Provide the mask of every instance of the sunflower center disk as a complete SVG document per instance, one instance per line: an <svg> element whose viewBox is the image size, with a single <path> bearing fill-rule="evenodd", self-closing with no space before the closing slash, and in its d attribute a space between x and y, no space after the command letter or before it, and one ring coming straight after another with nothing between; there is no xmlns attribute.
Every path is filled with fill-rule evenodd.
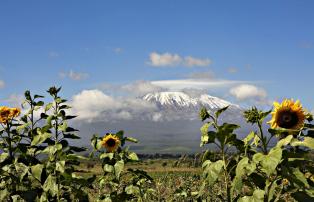
<svg viewBox="0 0 314 202"><path fill-rule="evenodd" d="M110 139L106 142L109 147L114 147L116 143L114 139Z"/></svg>
<svg viewBox="0 0 314 202"><path fill-rule="evenodd" d="M296 113L292 111L282 111L279 115L278 119L278 123L279 127L290 129L288 128L292 128L297 125L299 120L298 121L298 117Z"/></svg>

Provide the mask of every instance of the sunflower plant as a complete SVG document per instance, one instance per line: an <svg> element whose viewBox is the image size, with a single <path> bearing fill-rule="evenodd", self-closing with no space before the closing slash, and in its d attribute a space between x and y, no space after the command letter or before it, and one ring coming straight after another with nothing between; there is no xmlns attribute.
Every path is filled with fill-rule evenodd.
<svg viewBox="0 0 314 202"><path fill-rule="evenodd" d="M1 201L74 201L87 199L87 194L84 188L93 182L94 177L84 178L79 175L75 167L83 157L74 153L84 151L84 148L72 146L69 142L70 139L79 139L80 137L75 134L77 130L67 125L69 120L76 117L67 114L66 110L70 108L66 103L67 102L58 95L61 88L52 87L47 91L52 98L52 102L45 105L43 96L39 95L32 96L29 90L25 92L25 100L22 105L26 112L17 119L20 113L19 109L15 108L1 107L1 123L4 129L0 132L2 140L1 145L3 152L1 155L1 167L0 174L1 180L0 195Z"/></svg>
<svg viewBox="0 0 314 202"><path fill-rule="evenodd" d="M233 195L231 191L232 179L235 174L235 168L237 164L239 155L244 149L244 145L243 141L239 140L235 132L240 126L233 124L227 123L219 124L219 118L222 113L228 109L228 106L217 111L213 114L209 113L207 109L203 108L200 112L200 117L202 121L206 121L201 128L201 142L200 146L204 146L208 144L215 145L219 153L221 158L216 159L215 161L211 161L209 158L210 151L207 149L203 155L203 162L202 166L203 172L203 184L200 189L197 195L198 199L214 200L218 198L223 201L232 201ZM220 184L221 188L217 193L211 192L213 187L216 183Z"/></svg>
<svg viewBox="0 0 314 202"><path fill-rule="evenodd" d="M152 187L153 180L145 171L137 169L126 169L125 165L130 162L135 162L139 160L137 154L129 150L129 147L123 147L128 142L138 143L136 139L124 136L124 131L120 131L115 134L109 133L100 138L96 133L91 140L91 144L94 149L92 156L96 155L101 161L103 174L98 180L98 201L146 201L150 198L154 197L154 189L150 188Z"/></svg>
<svg viewBox="0 0 314 202"><path fill-rule="evenodd" d="M26 182L23 180L23 176L26 174L23 169L25 165L19 161L21 158L16 154L20 148L21 141L22 139L17 129L20 124L17 118L18 118L21 110L18 108L11 108L3 105L0 109L0 122L1 126L0 133L0 148L2 152L0 155L0 168L1 166L0 175L0 200L2 201L7 199L11 199L19 197L19 187L26 186Z"/></svg>
<svg viewBox="0 0 314 202"><path fill-rule="evenodd" d="M226 109L219 110L215 115L209 114L205 108L200 113L202 120L211 119L201 129L202 135L201 142L201 146L205 144L214 144L221 150L221 159L214 162L207 160L203 163L204 186L211 185L215 182L222 181L225 186L224 190L217 196L224 201L271 201L290 200L293 198L298 201L310 201L314 200L313 174L313 158L311 158L311 153L314 146L314 125L310 124L313 119L311 115L303 108L300 102L286 99L282 103L274 102L274 110L266 111L259 110L255 107L244 112L244 116L247 122L255 126L257 130L252 132L242 140L237 139L232 130L239 127L225 123L221 127L217 123L218 115ZM265 126L264 122L271 114L271 120L267 122L270 126L268 133L264 131ZM233 149L232 154L225 155L227 149ZM231 130L221 130L226 127ZM203 187L200 194L202 196ZM215 130L208 130L211 128Z"/></svg>

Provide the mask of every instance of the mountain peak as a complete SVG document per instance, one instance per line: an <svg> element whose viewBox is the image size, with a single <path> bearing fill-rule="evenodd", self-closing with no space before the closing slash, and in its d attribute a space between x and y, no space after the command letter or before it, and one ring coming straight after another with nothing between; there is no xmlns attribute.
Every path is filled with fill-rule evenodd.
<svg viewBox="0 0 314 202"><path fill-rule="evenodd" d="M205 107L207 107L211 109L218 109L230 105L237 107L239 106L234 105L229 102L219 98L205 94L196 97L192 97L187 94L183 92L160 92L156 93L150 93L144 96L143 100L158 104L156 105L163 108L178 108L183 109L181 108L187 109L185 108L192 109L199 109L204 106Z"/></svg>

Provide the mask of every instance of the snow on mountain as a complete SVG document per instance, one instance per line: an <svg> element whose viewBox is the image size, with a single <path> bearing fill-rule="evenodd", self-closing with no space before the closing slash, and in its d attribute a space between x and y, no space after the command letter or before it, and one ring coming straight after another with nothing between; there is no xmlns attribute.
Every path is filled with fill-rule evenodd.
<svg viewBox="0 0 314 202"><path fill-rule="evenodd" d="M158 110L152 113L151 119L154 121L159 121L182 120L199 120L199 112L202 107L206 107L209 111L213 112L224 107L229 106L228 110L223 114L224 120L231 120L241 115L240 111L242 110L239 106L231 103L222 99L205 94L193 97L185 93L181 92L160 92L156 93L150 93L142 97L142 99L152 104L156 105Z"/></svg>
<svg viewBox="0 0 314 202"><path fill-rule="evenodd" d="M236 108L240 108L240 107L222 99L205 94L203 94L197 97L190 97L189 95L182 92L161 92L157 93L150 93L144 96L143 99L152 103L154 103L161 108L183 109L189 109L198 110L202 107L206 107L212 110L219 109L229 105L230 106Z"/></svg>

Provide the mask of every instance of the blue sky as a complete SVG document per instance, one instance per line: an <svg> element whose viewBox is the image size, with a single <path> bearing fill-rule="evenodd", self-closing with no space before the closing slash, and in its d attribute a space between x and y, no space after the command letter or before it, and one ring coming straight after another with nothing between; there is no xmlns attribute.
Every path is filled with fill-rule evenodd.
<svg viewBox="0 0 314 202"><path fill-rule="evenodd" d="M265 101L279 100L285 97L300 99L309 110L314 109L314 99L311 82L314 72L314 1L291 1L293 0L277 1L165 1L33 1L0 1L0 98L4 103L11 95L21 95L26 88L40 93L52 85L63 86L65 96L69 98L85 89L96 89L104 83L112 85L126 85L140 80L151 81L176 80L192 79L191 74L204 75L210 71L211 77L206 78L207 81L233 81L233 85L227 85L222 88L208 87L204 89L210 93L240 103L254 103L254 101ZM252 85L263 94L256 93L257 98L253 96L241 96L230 90L238 85ZM160 58L168 60L164 65L152 60L153 53ZM193 58L194 64L187 65L187 57ZM178 61L173 61L177 55Z"/></svg>

